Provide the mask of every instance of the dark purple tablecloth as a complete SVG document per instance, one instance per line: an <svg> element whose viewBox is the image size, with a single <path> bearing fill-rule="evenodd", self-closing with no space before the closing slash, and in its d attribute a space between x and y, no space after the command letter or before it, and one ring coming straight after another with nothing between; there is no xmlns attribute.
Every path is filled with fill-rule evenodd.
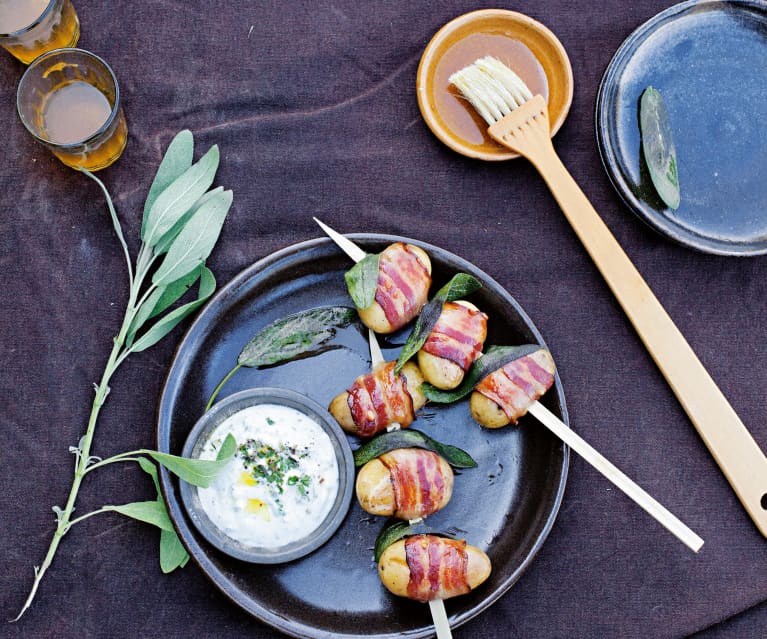
<svg viewBox="0 0 767 639"><path fill-rule="evenodd" d="M532 167L523 161L490 164L464 159L439 143L421 120L413 88L419 58L430 37L451 18L484 5L472 2L254 2L147 0L114 3L74 0L83 25L80 45L107 58L119 79L131 136L120 162L100 174L112 192L134 256L144 198L164 149L175 131L191 128L200 150L216 142L222 150L217 182L234 190L235 202L210 265L222 284L252 262L284 246L319 236L312 214L344 232L370 231L416 237L457 253L492 275L516 297L542 331L559 367L573 427L702 536L707 544L695 556L578 457L572 457L566 496L555 527L530 569L499 602L454 633L456 637L622 637L762 637L767 633L767 547ZM94 391L126 305L125 265L102 197L95 184L61 165L27 135L14 113L15 91L23 66L0 51L0 123L4 148L0 162L0 337L3 359L0 375L1 538L4 558L0 587L4 616L11 619L21 606L54 527L53 504L64 505L74 462L67 450L83 434ZM596 148L593 114L597 85L613 53L631 31L670 3L648 0L625 3L579 0L497 4L538 18L556 33L570 54L576 82L571 114L554 142L562 158L764 450L767 445L767 353L765 349L767 277L764 258L722 258L678 246L651 231L625 208L604 174ZM230 604L193 565L166 577L158 569L156 529L115 515L102 515L78 526L67 536L30 612L17 624L0 624L0 635L11 637L274 637L278 634ZM182 329L130 361L115 376L93 449L99 456L153 445L156 400ZM153 498L151 485L135 467L126 463L87 477L77 506L80 515L105 504Z"/></svg>

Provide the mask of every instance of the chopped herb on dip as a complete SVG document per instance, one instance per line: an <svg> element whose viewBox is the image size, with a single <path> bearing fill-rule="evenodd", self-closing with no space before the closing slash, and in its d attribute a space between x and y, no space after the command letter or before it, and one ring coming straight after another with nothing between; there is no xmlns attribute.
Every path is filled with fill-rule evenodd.
<svg viewBox="0 0 767 639"><path fill-rule="evenodd" d="M211 433L200 454L200 459L214 459L218 443L230 432L237 440L237 453L208 488L197 488L203 509L214 524L230 537L246 545L273 548L280 547L302 538L318 527L330 511L339 488L339 469L331 440L318 423L297 409L273 404L263 404L246 408L227 418Z"/></svg>

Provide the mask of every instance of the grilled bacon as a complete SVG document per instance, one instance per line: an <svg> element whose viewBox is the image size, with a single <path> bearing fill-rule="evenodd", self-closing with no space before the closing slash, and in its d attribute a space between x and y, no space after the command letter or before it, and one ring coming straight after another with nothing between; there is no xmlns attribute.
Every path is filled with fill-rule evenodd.
<svg viewBox="0 0 767 639"><path fill-rule="evenodd" d="M356 494L362 509L371 514L383 516L393 516L400 519L409 520L426 517L445 507L451 498L454 478L450 465L439 455L431 451L418 448L398 448L383 454L364 465L359 472L356 482Z"/></svg>
<svg viewBox="0 0 767 639"><path fill-rule="evenodd" d="M465 372L480 355L487 335L487 315L467 301L460 300L455 302L445 302L439 317L418 355L418 363L427 382L440 389L450 390L460 385Z"/></svg>
<svg viewBox="0 0 767 639"><path fill-rule="evenodd" d="M350 388L334 398L328 409L345 431L363 437L370 437L385 429L393 423L397 423L403 428L409 426L415 418L415 412L425 405L426 400L421 391L423 378L417 366L410 362L404 365L399 375L394 374L395 362L385 362L369 373L357 377Z"/></svg>
<svg viewBox="0 0 767 639"><path fill-rule="evenodd" d="M358 309L359 315L363 323L377 333L391 333L404 326L420 313L428 298L428 292L431 282L431 263L427 254L418 246L397 242L388 246L380 255L378 278L375 300L371 306L365 309Z"/></svg>
<svg viewBox="0 0 767 639"><path fill-rule="evenodd" d="M449 539L433 535L415 535L396 542L390 546L382 553L378 567L380 579L386 588L395 595L406 597L422 602L439 599L445 599L467 593L485 581L491 573L491 562L484 552L462 540Z"/></svg>
<svg viewBox="0 0 767 639"><path fill-rule="evenodd" d="M470 408L473 418L483 426L490 428L499 428L510 423L516 424L517 420L525 414L532 403L542 396L553 385L555 368L552 357L546 349L541 349L512 361L483 378L476 386L470 400Z"/></svg>

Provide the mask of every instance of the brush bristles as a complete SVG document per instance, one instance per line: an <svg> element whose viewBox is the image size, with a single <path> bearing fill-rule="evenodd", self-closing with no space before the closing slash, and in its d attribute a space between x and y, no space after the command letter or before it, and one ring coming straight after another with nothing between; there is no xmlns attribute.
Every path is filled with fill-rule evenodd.
<svg viewBox="0 0 767 639"><path fill-rule="evenodd" d="M497 58L487 56L477 60L472 64L452 74L449 80L471 104L490 126L534 96L522 79L512 70Z"/></svg>

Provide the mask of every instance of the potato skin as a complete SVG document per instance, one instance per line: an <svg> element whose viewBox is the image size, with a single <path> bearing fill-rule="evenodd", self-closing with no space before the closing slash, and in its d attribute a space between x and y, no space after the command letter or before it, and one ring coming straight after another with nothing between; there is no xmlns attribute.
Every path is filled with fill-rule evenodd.
<svg viewBox="0 0 767 639"><path fill-rule="evenodd" d="M401 539L389 546L381 555L378 566L379 576L383 584L392 594L403 597L408 597L408 586L410 579L410 570L407 563L405 545L405 540ZM489 557L480 549L467 543L466 548L467 556L467 583L472 590L480 585L490 576L492 568Z"/></svg>
<svg viewBox="0 0 767 639"><path fill-rule="evenodd" d="M473 391L470 397L470 411L473 418L483 427L494 429L503 427L509 424L510 420L501 407L492 400L486 397L477 391Z"/></svg>
<svg viewBox="0 0 767 639"><path fill-rule="evenodd" d="M395 497L389 470L377 457L365 464L358 473L355 486L356 495L362 509L370 514L382 516L391 516L395 510Z"/></svg>
<svg viewBox="0 0 767 639"><path fill-rule="evenodd" d="M465 373L461 367L451 360L433 355L423 350L419 350L417 357L418 364L425 380L437 388L444 390L451 390L459 386L463 379Z"/></svg>
<svg viewBox="0 0 767 639"><path fill-rule="evenodd" d="M348 391L343 391L336 396L329 405L328 410L345 432L352 434L358 434L358 427L353 418L348 402L349 395ZM423 382L423 377L420 370L417 365L411 362L407 362L403 367L400 374L405 376L407 384L407 389L412 399L414 412L419 410L426 404L426 398L422 391L421 386Z"/></svg>
<svg viewBox="0 0 767 639"><path fill-rule="evenodd" d="M359 316L364 325L372 329L375 333L384 334L388 334L398 330L399 326L393 326L387 318L383 309L375 299L372 305L363 309L358 309ZM407 248L418 257L419 261L423 264L430 276L433 268L430 259L427 253L421 248L411 244L406 244Z"/></svg>

